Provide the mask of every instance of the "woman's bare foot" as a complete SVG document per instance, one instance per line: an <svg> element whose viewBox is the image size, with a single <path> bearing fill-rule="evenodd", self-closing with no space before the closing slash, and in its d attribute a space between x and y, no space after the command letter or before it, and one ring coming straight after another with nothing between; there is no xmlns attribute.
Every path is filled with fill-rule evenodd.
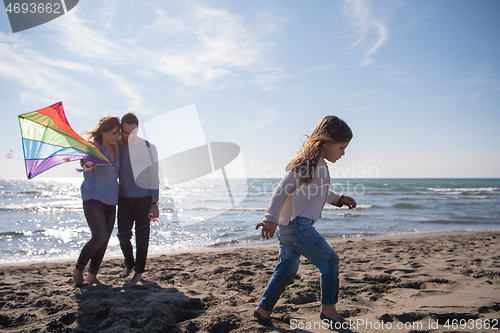
<svg viewBox="0 0 500 333"><path fill-rule="evenodd" d="M120 277L125 278L129 276L133 271L134 267L131 268L125 267L124 270L120 276Z"/></svg>
<svg viewBox="0 0 500 333"><path fill-rule="evenodd" d="M75 268L75 269L72 275L73 276L74 284L75 282L75 287L80 287L83 285L84 279L83 275L83 271L81 271Z"/></svg>
<svg viewBox="0 0 500 333"><path fill-rule="evenodd" d="M329 305L322 304L321 312L320 317L322 319L326 318L327 319L336 321L341 323L345 321L345 319L337 312L335 304Z"/></svg>
<svg viewBox="0 0 500 333"><path fill-rule="evenodd" d="M89 273L86 279L89 283L94 284L102 284L97 278L95 274L93 274Z"/></svg>

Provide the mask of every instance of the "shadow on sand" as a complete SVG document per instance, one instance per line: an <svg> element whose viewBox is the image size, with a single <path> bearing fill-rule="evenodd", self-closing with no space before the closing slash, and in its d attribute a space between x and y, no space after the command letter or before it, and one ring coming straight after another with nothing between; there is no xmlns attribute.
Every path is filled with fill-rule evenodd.
<svg viewBox="0 0 500 333"><path fill-rule="evenodd" d="M181 332L178 323L197 317L205 310L205 304L198 298L191 298L175 288L164 288L153 282L142 280L138 282L128 282L119 287L114 287L106 285L88 285L81 288L81 294L75 295L78 303L77 327L73 332L108 332Z"/></svg>

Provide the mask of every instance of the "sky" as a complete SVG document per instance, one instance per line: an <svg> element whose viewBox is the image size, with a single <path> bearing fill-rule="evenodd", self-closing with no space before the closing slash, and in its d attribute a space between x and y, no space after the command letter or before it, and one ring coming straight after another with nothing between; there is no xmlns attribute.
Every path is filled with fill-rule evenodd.
<svg viewBox="0 0 500 333"><path fill-rule="evenodd" d="M0 11L0 103L2 130L0 134L0 177L25 177L21 138L17 116L62 101L69 123L79 134L95 125L101 117L135 112L142 124L169 111L195 104L207 142L225 141L239 144L247 178L282 177L287 164L300 148L303 139L325 115L336 115L349 123L354 135L344 157L335 164L329 164L332 178L500 178L500 30L500 2L496 0L471 1L457 0L370 1L360 0L334 1L278 1L190 0L186 1L142 0L85 0L61 17L32 29L12 34L6 11ZM56 167L45 174L51 176L66 173L79 177L72 165ZM14 151L14 159L3 158L10 148Z"/></svg>

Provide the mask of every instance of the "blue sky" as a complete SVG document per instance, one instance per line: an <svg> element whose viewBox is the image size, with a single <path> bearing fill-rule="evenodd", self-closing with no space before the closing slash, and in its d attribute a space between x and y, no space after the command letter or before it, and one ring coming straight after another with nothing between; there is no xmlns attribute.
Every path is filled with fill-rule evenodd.
<svg viewBox="0 0 500 333"><path fill-rule="evenodd" d="M84 0L66 15L40 26L13 35L5 11L0 12L0 92L2 123L0 157L12 149L17 159L0 159L1 177L24 177L21 141L17 115L62 101L70 124L79 134L93 125L103 116L134 111L143 123L166 112L192 104L196 105L207 141L227 141L240 145L248 177L281 177L287 163L300 148L301 136L309 133L323 116L333 114L345 119L354 131L354 138L342 159L330 167L331 177L500 177L500 41L499 1L241 1L110 1Z"/></svg>

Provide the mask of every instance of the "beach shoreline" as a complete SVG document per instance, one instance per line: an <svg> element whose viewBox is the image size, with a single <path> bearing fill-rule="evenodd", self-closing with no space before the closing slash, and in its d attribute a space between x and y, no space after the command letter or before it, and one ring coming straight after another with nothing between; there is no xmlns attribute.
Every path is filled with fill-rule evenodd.
<svg viewBox="0 0 500 333"><path fill-rule="evenodd" d="M307 332L327 332L319 317L320 302L319 271L304 257L298 275L285 291L276 306L273 315L274 327L263 327L254 320L252 314L277 262L278 245L239 245L208 248L150 256L143 281L134 284L120 278L122 258L105 258L99 276L107 286L86 286L75 289L71 276L75 262L65 260L41 263L0 264L0 328L7 332L176 332L249 332L303 330ZM500 316L500 244L500 231L486 232L457 232L437 234L385 235L328 240L340 255L340 291L339 312L347 319L358 324L363 322L372 327L351 326L353 332L362 332L379 331L409 331L408 326L401 330L396 326L400 323L411 325L413 330L431 332L450 331L443 325L467 323L465 331L484 332L478 325L488 319L494 323ZM392 325L391 329L381 324Z"/></svg>
<svg viewBox="0 0 500 333"><path fill-rule="evenodd" d="M367 240L387 240L397 238L417 238L433 236L463 235L481 233L500 233L500 230L482 230L478 231L445 231L441 232L429 231L413 233L395 234L382 234L372 235L368 234L356 235L346 235L335 237L325 237L330 244L340 243L350 241L357 242ZM152 253L148 254L148 259L181 254L192 253L217 252L243 248L251 248L274 247L278 248L278 242L276 237L274 237L275 243L239 242L224 244L217 244L197 247L190 249L175 250L164 253ZM48 263L76 263L77 257L71 259L65 258L57 258L43 259L29 261L11 262L0 262L0 268L7 266L28 266L33 264ZM105 255L104 260L109 260L122 259L122 255Z"/></svg>

